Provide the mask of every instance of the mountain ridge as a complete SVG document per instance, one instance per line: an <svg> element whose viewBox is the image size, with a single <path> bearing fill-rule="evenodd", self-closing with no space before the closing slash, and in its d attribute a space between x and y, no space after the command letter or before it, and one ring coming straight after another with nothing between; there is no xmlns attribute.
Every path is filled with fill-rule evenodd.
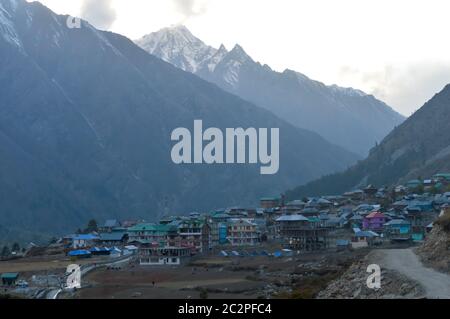
<svg viewBox="0 0 450 319"><path fill-rule="evenodd" d="M450 171L450 136L444 133L450 129L449 121L450 115L450 83L434 96L400 126L396 128L377 146L372 149L368 158L362 161L343 172L330 175L296 188L288 192L289 198L296 198L302 196L335 195L371 184L379 187L393 185L397 183L404 183L411 179L431 177L435 174Z"/></svg>
<svg viewBox="0 0 450 319"><path fill-rule="evenodd" d="M19 229L30 238L32 232L38 234L72 232L90 219L130 218L156 220L164 214L180 214L236 205L251 205L263 194L280 192L285 188L349 166L358 157L332 144L315 133L296 128L267 111L224 91L217 86L179 69L149 54L124 36L97 30L84 20L79 28L69 29L66 24L67 16L57 15L38 2L27 3L23 0L0 0L2 19L0 23L0 137L0 197L2 204L0 211L0 231L10 237L11 230ZM204 127L280 127L280 173L275 176L261 176L257 165L199 165L175 165L171 160L171 132L178 127L192 128L195 119L203 119ZM12 33L15 37L16 41L9 41ZM13 12L11 3L17 4Z"/></svg>
<svg viewBox="0 0 450 319"><path fill-rule="evenodd" d="M222 53L218 59L215 55L218 51L194 36L187 28L182 26L183 32L189 32L189 37L169 42L164 40L168 37L177 37L177 27L163 29L145 36L135 42L148 52L184 70L195 74L208 81L216 84L222 88L272 112L281 118L298 127L313 131L335 144L345 148L362 156L366 156L370 148L380 141L396 126L403 122L404 117L373 96L352 88L341 88L336 85L328 86L320 82L312 80L298 72L287 69L282 73L274 71L268 66L254 61L238 43L231 51L223 51L224 47L220 47ZM182 62L185 55L194 60L195 68L187 68ZM200 47L207 48L209 53L205 55L200 55L201 59L195 60L196 54ZM192 52L191 40L195 42L199 47ZM175 56L168 56L167 52L176 52Z"/></svg>

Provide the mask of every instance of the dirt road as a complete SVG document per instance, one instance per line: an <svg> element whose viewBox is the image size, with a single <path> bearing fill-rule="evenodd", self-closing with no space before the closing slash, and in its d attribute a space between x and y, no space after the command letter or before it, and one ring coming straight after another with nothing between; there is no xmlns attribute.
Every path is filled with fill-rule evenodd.
<svg viewBox="0 0 450 319"><path fill-rule="evenodd" d="M427 298L440 299L450 299L450 275L438 272L430 268L426 268L419 259L412 249L395 249L393 250L379 250L374 253L372 261L378 264L383 268L394 270L406 276L422 285L425 290Z"/></svg>

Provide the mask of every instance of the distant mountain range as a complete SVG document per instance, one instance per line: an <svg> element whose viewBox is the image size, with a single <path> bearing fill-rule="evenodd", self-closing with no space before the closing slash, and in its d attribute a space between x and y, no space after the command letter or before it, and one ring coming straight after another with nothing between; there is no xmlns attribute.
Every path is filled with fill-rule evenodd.
<svg viewBox="0 0 450 319"><path fill-rule="evenodd" d="M222 45L219 50L207 45L197 38L185 26L177 26L163 29L145 36L135 42L148 52L184 70L195 74L208 81L216 84L223 89L267 109L281 118L298 127L314 131L333 143L365 157L373 146L380 141L396 126L402 123L405 118L377 99L359 90L325 85L295 71L287 70L281 73L273 71L268 65L262 65L251 58L238 44L230 52Z"/></svg>
<svg viewBox="0 0 450 319"><path fill-rule="evenodd" d="M290 191L288 195L291 199L308 196L339 194L370 184L380 187L384 185L391 185L397 183L402 183L412 179L430 177L438 173L450 173L450 85L447 85L441 92L436 95L420 109L390 134L376 147L372 150L368 158L344 172L325 177Z"/></svg>
<svg viewBox="0 0 450 319"><path fill-rule="evenodd" d="M142 218L152 221L164 215L208 210L227 206L255 204L259 196L277 194L285 189L346 168L358 159L354 154L330 143L317 134L294 126L268 112L194 75L182 71L146 52L122 35L97 30L84 20L79 28L67 28L67 16L57 15L38 2L29 3L24 0L0 0L0 237L33 239L31 235L73 231L91 218ZM195 119L202 119L205 127L230 128L280 128L280 172L275 176L261 176L257 165L174 165L171 160L171 132L178 127L192 128Z"/></svg>

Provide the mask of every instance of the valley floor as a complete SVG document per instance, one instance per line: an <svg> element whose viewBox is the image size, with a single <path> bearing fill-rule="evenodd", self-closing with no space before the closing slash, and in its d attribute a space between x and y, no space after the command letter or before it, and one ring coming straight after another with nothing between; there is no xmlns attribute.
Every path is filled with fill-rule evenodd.
<svg viewBox="0 0 450 319"><path fill-rule="evenodd" d="M20 271L22 279L27 280L33 287L26 295L30 298L97 299L195 299L203 298L218 299L234 299L279 298L286 299L323 298L327 299L358 298L366 299L379 298L450 298L450 275L442 273L424 266L411 247L386 245L379 248L344 251L329 250L306 253L289 257L276 258L272 257L233 257L205 256L193 258L188 264L177 267L162 267L140 266L130 258L118 261L102 258L79 260L83 270L82 282L83 288L73 292L61 292L55 277L62 277L67 265L73 262L65 256L35 257L0 263L0 272ZM371 263L380 265L382 272L382 287L378 290L368 289L366 283L368 277L367 268Z"/></svg>
<svg viewBox="0 0 450 319"><path fill-rule="evenodd" d="M119 269L98 269L83 277L84 288L74 293L63 293L57 298L96 299L112 298L161 299L167 298L184 299L196 299L204 297L211 299L225 299L287 298L312 298L332 280L336 278L354 262L364 257L368 251L361 250L352 252L348 251L340 252L333 251L309 253L292 257L275 258L271 257L258 257L224 258L211 256L198 258L181 267L153 267L136 265L132 263Z"/></svg>

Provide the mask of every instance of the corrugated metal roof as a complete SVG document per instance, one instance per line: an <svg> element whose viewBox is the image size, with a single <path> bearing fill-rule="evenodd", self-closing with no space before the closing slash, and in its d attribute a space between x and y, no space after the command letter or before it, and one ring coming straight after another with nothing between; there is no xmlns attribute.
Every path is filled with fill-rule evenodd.
<svg viewBox="0 0 450 319"><path fill-rule="evenodd" d="M172 229L172 227L168 225L158 224L145 223L143 224L139 224L132 227L127 230L130 232L137 232L146 231L163 232L167 232Z"/></svg>
<svg viewBox="0 0 450 319"><path fill-rule="evenodd" d="M260 201L278 201L281 199L278 197L264 197L266 198L261 198Z"/></svg>
<svg viewBox="0 0 450 319"><path fill-rule="evenodd" d="M303 221L309 221L307 218L301 215L285 215L280 217L275 221L280 222L286 222Z"/></svg>
<svg viewBox="0 0 450 319"><path fill-rule="evenodd" d="M411 223L405 220L401 219L396 219L392 220L385 224L385 225L389 226L396 225L410 225Z"/></svg>
<svg viewBox="0 0 450 319"><path fill-rule="evenodd" d="M367 217L366 215L366 218L385 218L385 215L383 213L379 212L374 212L370 213Z"/></svg>
<svg viewBox="0 0 450 319"><path fill-rule="evenodd" d="M124 237L126 234L126 232L113 232L111 233L101 233L100 236L100 240L105 241L121 241Z"/></svg>
<svg viewBox="0 0 450 319"><path fill-rule="evenodd" d="M81 234L77 235L72 239L77 240L93 240L98 239L98 236L91 234Z"/></svg>
<svg viewBox="0 0 450 319"><path fill-rule="evenodd" d="M354 234L356 235L354 236L359 237L379 237L379 235L371 231L360 231Z"/></svg>
<svg viewBox="0 0 450 319"><path fill-rule="evenodd" d="M77 250L73 251L70 251L68 255L73 257L80 256L91 255L91 252L87 250Z"/></svg>
<svg viewBox="0 0 450 319"><path fill-rule="evenodd" d="M19 273L4 273L1 275L1 279L17 279L19 277Z"/></svg>
<svg viewBox="0 0 450 319"><path fill-rule="evenodd" d="M113 219L109 220L107 220L104 225L104 227L115 227L120 226L120 224L117 220Z"/></svg>

